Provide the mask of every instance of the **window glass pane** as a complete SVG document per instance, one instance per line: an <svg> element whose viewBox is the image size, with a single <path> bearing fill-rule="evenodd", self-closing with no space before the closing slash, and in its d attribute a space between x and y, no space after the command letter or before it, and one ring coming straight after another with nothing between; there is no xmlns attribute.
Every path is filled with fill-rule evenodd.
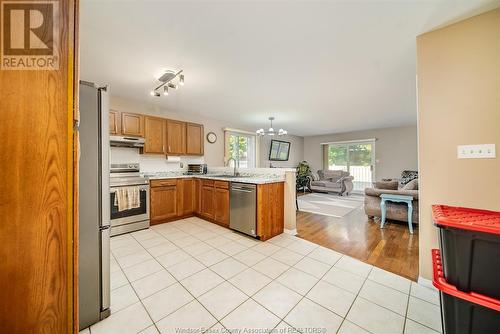
<svg viewBox="0 0 500 334"><path fill-rule="evenodd" d="M328 169L331 170L342 170L347 171L348 167L347 166L347 147L345 146L339 146L329 145L328 150Z"/></svg>
<svg viewBox="0 0 500 334"><path fill-rule="evenodd" d="M238 162L237 165L240 168L251 168L255 167L255 137L247 135L235 133L231 133L229 136L229 156L233 158Z"/></svg>

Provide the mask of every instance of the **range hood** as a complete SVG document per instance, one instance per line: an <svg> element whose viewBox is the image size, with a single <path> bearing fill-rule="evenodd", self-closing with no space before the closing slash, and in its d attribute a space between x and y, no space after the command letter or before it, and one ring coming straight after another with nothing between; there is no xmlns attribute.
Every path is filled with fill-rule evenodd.
<svg viewBox="0 0 500 334"><path fill-rule="evenodd" d="M133 147L137 148L144 147L145 142L144 138L133 137L121 136L110 136L110 146L115 147Z"/></svg>

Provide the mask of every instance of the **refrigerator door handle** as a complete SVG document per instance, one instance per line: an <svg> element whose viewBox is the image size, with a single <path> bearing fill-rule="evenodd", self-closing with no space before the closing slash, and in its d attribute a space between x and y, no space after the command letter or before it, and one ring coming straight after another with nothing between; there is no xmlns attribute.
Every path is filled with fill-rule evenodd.
<svg viewBox="0 0 500 334"><path fill-rule="evenodd" d="M101 228L101 320L109 316L110 300L110 230L111 232L110 226L105 226Z"/></svg>

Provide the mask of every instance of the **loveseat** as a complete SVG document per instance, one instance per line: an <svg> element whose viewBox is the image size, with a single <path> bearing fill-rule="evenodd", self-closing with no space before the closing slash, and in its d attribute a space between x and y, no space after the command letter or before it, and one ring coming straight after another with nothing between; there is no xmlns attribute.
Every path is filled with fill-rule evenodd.
<svg viewBox="0 0 500 334"><path fill-rule="evenodd" d="M333 192L337 193L342 196L344 195L348 195L352 192L353 186L353 177L347 172L340 170L319 170L316 175L310 176L310 181L309 188L312 191L329 193L327 192Z"/></svg>
<svg viewBox="0 0 500 334"><path fill-rule="evenodd" d="M419 219L418 212L419 199L418 188L418 178L412 180L407 183L402 185L398 180L385 181L375 182L373 188L366 188L365 191L364 208L366 215L370 218L381 217L380 198L380 194L390 194L412 196L413 198L412 204L413 206L413 223L418 223ZM396 203L388 201L390 202L386 202L386 218L388 219L406 222L408 221L408 212L407 205L403 203Z"/></svg>

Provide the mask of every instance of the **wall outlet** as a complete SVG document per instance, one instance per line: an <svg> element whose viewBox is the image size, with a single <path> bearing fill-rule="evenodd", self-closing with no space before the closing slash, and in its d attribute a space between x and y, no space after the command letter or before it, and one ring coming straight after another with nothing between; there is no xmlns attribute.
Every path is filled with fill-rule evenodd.
<svg viewBox="0 0 500 334"><path fill-rule="evenodd" d="M496 158L495 144L481 144L479 145L461 145L457 146L457 155L458 159L477 159L492 158Z"/></svg>

